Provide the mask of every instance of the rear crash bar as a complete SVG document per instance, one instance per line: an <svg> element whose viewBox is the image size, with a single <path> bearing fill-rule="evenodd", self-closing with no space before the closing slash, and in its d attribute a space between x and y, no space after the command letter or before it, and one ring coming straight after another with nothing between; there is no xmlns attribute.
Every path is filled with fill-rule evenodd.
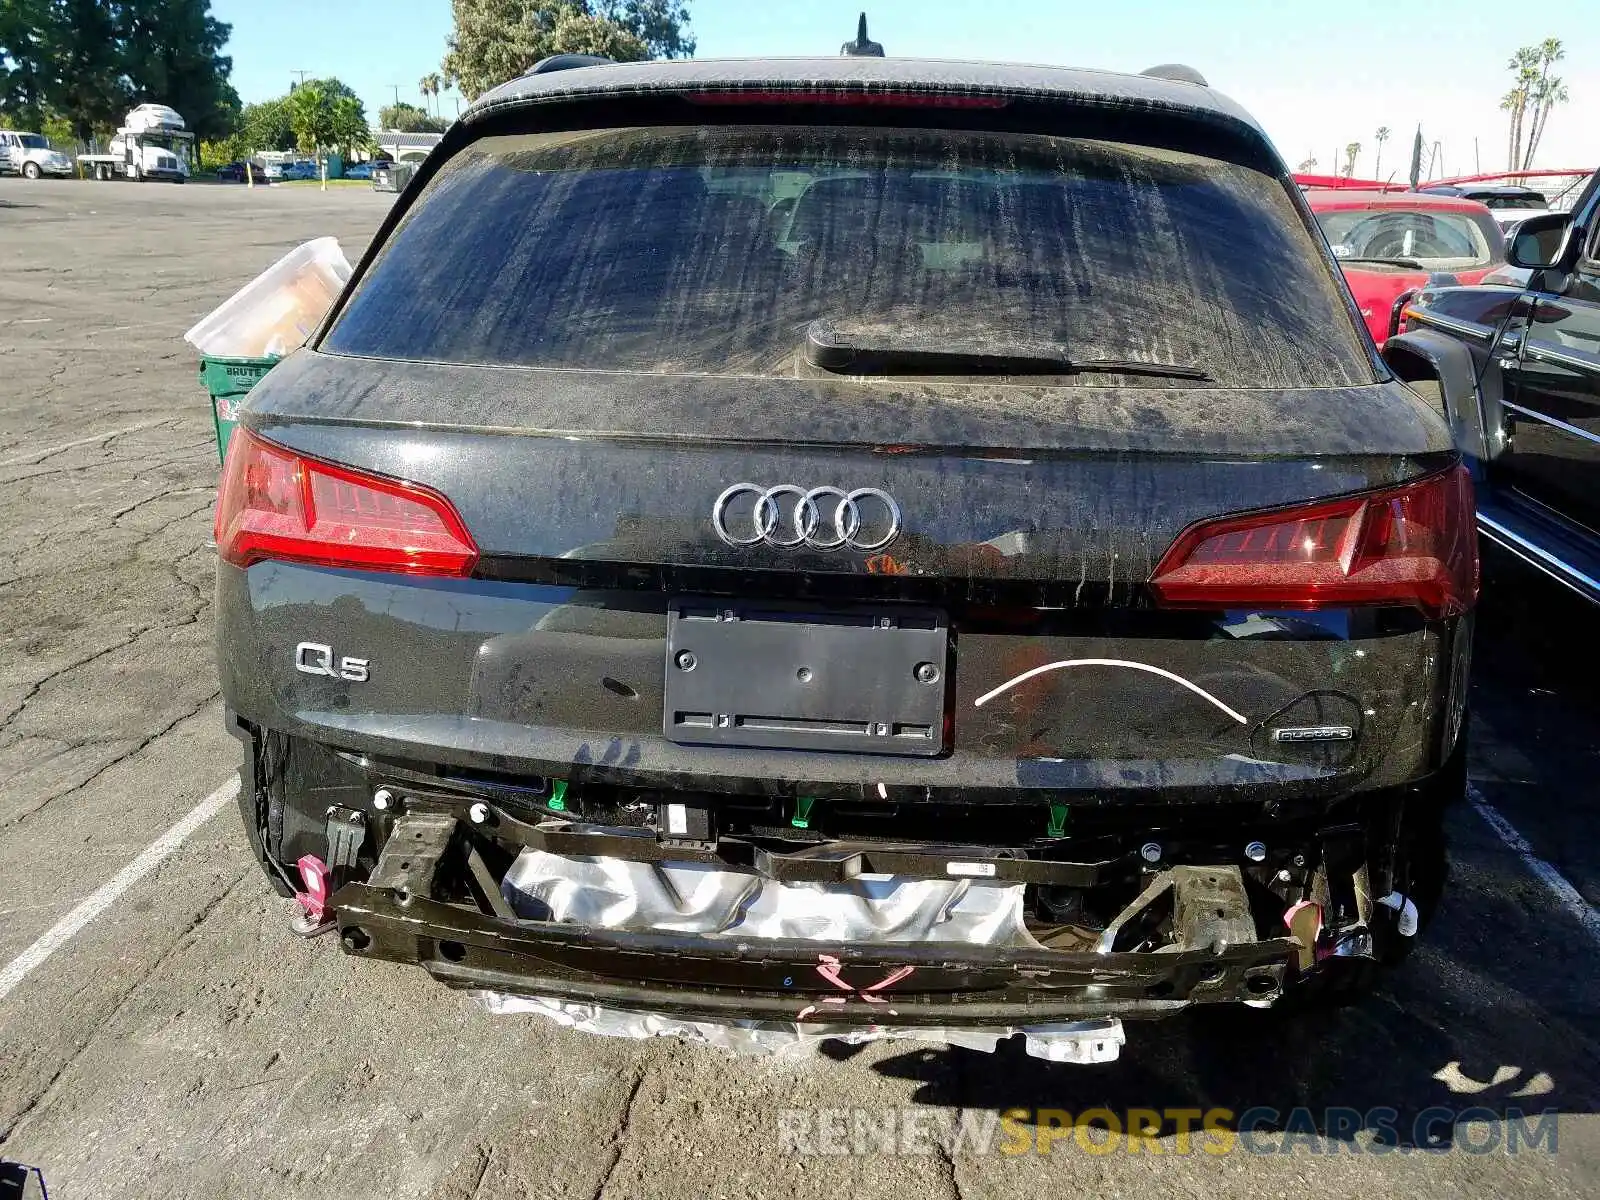
<svg viewBox="0 0 1600 1200"><path fill-rule="evenodd" d="M408 814L445 814L472 825L504 845L541 850L567 857L608 857L637 862L685 862L753 872L781 883L844 883L868 873L920 878L978 878L997 883L1042 884L1082 888L1098 886L1129 865L1129 860L1074 862L1031 857L1029 848L833 841L782 851L768 849L741 838L721 837L708 842L662 839L653 830L606 827L556 819L527 823L488 802L439 793L420 793L408 787L404 803Z"/></svg>
<svg viewBox="0 0 1600 1200"><path fill-rule="evenodd" d="M824 1000L827 1023L915 1026L959 1022L966 1026L1029 1024L1103 1016L1161 1017L1192 1004L1228 1002L1267 1005L1278 997L1302 947L1293 937L1225 943L1217 935L1253 932L1237 867L1182 868L1163 874L1115 923L1116 930L1130 929L1153 901L1165 900L1182 941L1159 952L1120 951L1103 943L1099 954L931 943L842 945L790 939L751 940L656 932L605 930L583 925L517 919L510 911L480 856L476 831L446 814L417 814L399 818L369 880L345 884L332 898L342 947L356 956L419 964L448 985L606 1004L694 1018L798 1020ZM442 863L463 859L476 906L444 902L434 895Z"/></svg>

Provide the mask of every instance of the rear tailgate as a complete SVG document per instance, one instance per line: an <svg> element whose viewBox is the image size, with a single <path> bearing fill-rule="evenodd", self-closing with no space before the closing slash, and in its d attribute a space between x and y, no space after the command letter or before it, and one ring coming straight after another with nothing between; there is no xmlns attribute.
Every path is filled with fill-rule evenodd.
<svg viewBox="0 0 1600 1200"><path fill-rule="evenodd" d="M1161 557L1195 522L1389 487L1446 466L1454 456L1444 424L1400 385L1379 382L1336 273L1313 241L1294 189L1259 168L1264 140L1215 159L1186 150L985 129L849 125L851 114L807 112L794 124L601 128L481 137L436 169L359 277L318 348L285 361L252 393L245 426L301 454L425 485L450 500L480 551L470 578L434 580L270 562L221 571L224 693L246 719L348 748L470 769L745 792L1017 798L1017 789L1207 799L1411 780L1432 761L1451 624L1399 604L1285 613L1259 603L1161 610L1147 585ZM1024 338L1080 364L1048 378L839 376L807 362L800 348L820 318L1006 352ZM296 664L304 644L365 664L360 681ZM887 649L861 640L861 628L884 629Z"/></svg>
<svg viewBox="0 0 1600 1200"><path fill-rule="evenodd" d="M545 774L579 763L613 778L742 790L774 769L760 753L673 734L667 706L669 608L674 597L786 601L827 613L861 604L937 611L949 629L947 716L937 749L868 756L818 751L782 765L789 782L874 787L1157 789L1206 796L1217 786L1405 777L1427 747L1441 636L1414 614L1352 609L1318 613L1166 612L1154 608L1146 585L1157 562L1186 526L1216 516L1391 486L1439 464L1431 420L1405 388L1386 385L1305 395L1298 405L1267 393L1177 396L1164 430L1138 420L1123 390L1075 397L1082 420L1034 428L1032 447L1017 449L1036 396L1025 392L989 407L942 402L936 388L886 404L833 404L809 387L769 401L761 389L698 380L676 403L648 394L627 419L599 383L579 402L563 380L574 427L531 433L468 423L509 407L526 415L551 384L546 373L361 362L305 354L282 365L254 396L249 422L273 441L311 456L422 483L450 498L482 551L474 579L434 581L267 563L225 574L228 694L246 715L357 748ZM718 495L739 482L881 489L898 503L902 532L878 551L727 544L712 521ZM356 684L297 671L292 648L309 641L371 662L370 680ZM770 412L766 439L720 440L689 432L722 402ZM1250 460L1223 454L1214 404L1276 453ZM1275 742L1274 729L1349 726L1347 741ZM456 396L454 423L432 429L412 423L439 393ZM1408 453L1376 453L1390 433L1408 422L1416 432ZM320 411L316 422L274 412L291 405ZM1305 454L1306 439L1343 453ZM749 508L731 507L728 521L751 521ZM823 671L824 661L780 665Z"/></svg>

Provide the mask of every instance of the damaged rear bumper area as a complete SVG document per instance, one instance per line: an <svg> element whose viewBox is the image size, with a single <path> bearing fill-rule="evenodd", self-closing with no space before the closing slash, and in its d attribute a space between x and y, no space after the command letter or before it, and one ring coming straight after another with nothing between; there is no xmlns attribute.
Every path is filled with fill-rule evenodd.
<svg viewBox="0 0 1600 1200"><path fill-rule="evenodd" d="M989 847L831 842L782 851L730 838L701 843L560 820L523 821L493 802L419 790L388 795L374 821L383 846L366 878L337 883L326 912L348 954L420 965L445 984L567 1006L581 1004L695 1021L824 1024L830 1029L936 1028L1007 1033L1098 1018L1159 1017L1198 1003L1241 1003L1264 1008L1331 958L1371 959L1388 910L1368 899L1360 837L1346 839L1344 885L1287 906L1237 865L1131 864L1119 861L1071 862L1022 857ZM1104 921L1039 922L1037 896L1106 891L1132 896ZM330 825L348 820L343 809L330 812Z"/></svg>

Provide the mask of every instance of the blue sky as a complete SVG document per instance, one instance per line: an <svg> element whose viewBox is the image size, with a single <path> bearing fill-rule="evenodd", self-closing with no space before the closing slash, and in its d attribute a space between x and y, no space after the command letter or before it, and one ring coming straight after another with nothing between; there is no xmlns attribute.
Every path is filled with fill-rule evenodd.
<svg viewBox="0 0 1600 1200"><path fill-rule="evenodd" d="M689 0L699 57L832 54L853 34L857 13L867 7L873 36L893 55L1026 61L1136 71L1159 62L1187 61L1256 115L1292 166L1311 154L1326 170L1339 147L1356 140L1364 146L1356 171L1366 175L1374 169L1374 130L1385 124L1393 130L1380 172L1404 171L1417 121L1430 141L1440 140L1447 174L1474 170L1474 146L1484 171L1505 166L1507 123L1497 104L1511 83L1504 63L1517 46L1557 35L1567 44L1561 71L1572 100L1552 116L1537 159L1540 166L1579 166L1600 163L1600 0L1545 0L1522 7L1495 0L1290 0L898 0ZM449 0L212 0L215 14L232 25L233 82L246 102L282 93L299 71L341 77L361 94L371 115L395 96L420 103L417 80L439 67L451 23ZM453 92L441 100L447 116L457 109Z"/></svg>

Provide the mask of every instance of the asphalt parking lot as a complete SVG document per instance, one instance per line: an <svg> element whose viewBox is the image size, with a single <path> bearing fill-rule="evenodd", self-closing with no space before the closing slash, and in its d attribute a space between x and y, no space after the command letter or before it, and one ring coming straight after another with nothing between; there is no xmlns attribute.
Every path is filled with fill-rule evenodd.
<svg viewBox="0 0 1600 1200"><path fill-rule="evenodd" d="M223 731L211 650L209 518L217 465L207 402L182 331L284 251L313 236L336 234L353 260L376 228L390 200L369 191L40 182L0 179L0 1157L43 1167L52 1197L114 1197L927 1196L1593 1196L1600 1193L1600 731L1593 611L1519 565L1490 559L1475 669L1473 803L1452 816L1453 888L1424 946L1362 1006L1313 1018L1211 1012L1130 1029L1121 1061L1093 1068L1045 1065L1006 1045L995 1055L893 1044L828 1050L795 1060L741 1059L667 1040L639 1043L583 1036L524 1017L493 1017L414 970L343 957L332 939L301 941L246 851L235 807L218 793L234 772L238 746ZM1210 1113L1222 1134L1192 1145L1168 1115L1157 1142L1103 1153L1069 1135L1038 1154L1041 1108L1077 1113L1096 1106ZM1011 1109L1031 1110L988 1143L939 1148L937 1132ZM1538 1145L1508 1152L1516 1115L1561 1111ZM138 877L101 911L88 904L120 874ZM1231 1143L1248 1109L1281 1114ZM1393 1110L1389 1136L1372 1112Z"/></svg>

